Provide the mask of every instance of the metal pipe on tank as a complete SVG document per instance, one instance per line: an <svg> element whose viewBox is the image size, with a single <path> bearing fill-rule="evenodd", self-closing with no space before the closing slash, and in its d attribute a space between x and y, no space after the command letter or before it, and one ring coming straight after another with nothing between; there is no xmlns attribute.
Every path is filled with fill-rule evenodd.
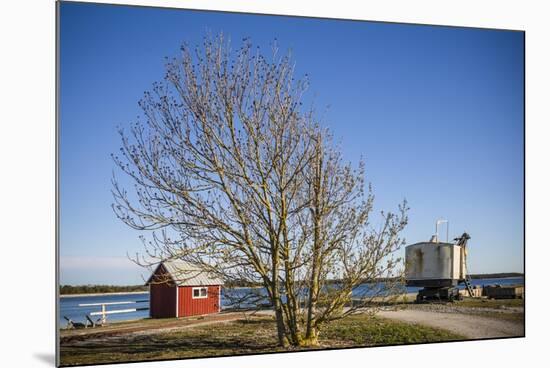
<svg viewBox="0 0 550 368"><path fill-rule="evenodd" d="M436 233L435 231L436 242L439 242L439 231L438 233L439 224L446 223L446 242L448 243L449 225L449 221L445 219L439 219L437 220L436 221Z"/></svg>

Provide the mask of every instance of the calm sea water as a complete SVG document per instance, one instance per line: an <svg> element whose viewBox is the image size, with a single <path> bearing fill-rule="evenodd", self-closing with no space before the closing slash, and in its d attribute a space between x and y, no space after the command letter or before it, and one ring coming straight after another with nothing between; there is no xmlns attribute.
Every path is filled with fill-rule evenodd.
<svg viewBox="0 0 550 368"><path fill-rule="evenodd" d="M143 294L128 294L106 295L88 296L66 297L60 298L60 305L59 326L65 326L67 322L63 317L66 316L76 322L85 322L85 315L90 313L101 311L101 306L84 307L80 307L79 304L92 303L115 302L124 302L128 301L136 303L131 304L113 305L107 306L107 310L116 310L138 308L149 308L149 293ZM508 285L521 284L525 283L523 277L517 278L485 279L472 280L473 286L479 286L495 284ZM108 321L121 321L147 318L149 314L148 309L134 312L108 315L107 317ZM245 293L246 289L236 289L228 291L222 291L222 308L231 305L231 298L225 293L230 292L233 296ZM416 292L421 288L415 287L408 287L407 292ZM260 289L256 289L257 292L265 295L265 290ZM100 316L93 316L92 319L96 320ZM359 287L359 294L364 290ZM465 288L462 284L459 288Z"/></svg>

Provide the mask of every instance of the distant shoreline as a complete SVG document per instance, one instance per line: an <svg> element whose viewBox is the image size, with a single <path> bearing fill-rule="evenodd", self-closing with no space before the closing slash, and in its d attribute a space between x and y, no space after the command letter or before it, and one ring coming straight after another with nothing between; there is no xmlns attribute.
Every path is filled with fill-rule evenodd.
<svg viewBox="0 0 550 368"><path fill-rule="evenodd" d="M134 291L132 292L115 292L93 293L66 294L60 294L60 298L67 298L82 297L97 296L120 295L130 295L149 294L149 291ZM487 275L491 277L481 277L484 275L472 275L472 279L502 279L519 278L523 278L526 276L523 274L516 275L506 274L502 274L507 276L500 276ZM232 289L251 289L262 288L262 286L252 286L248 287L244 286L237 286Z"/></svg>
<svg viewBox="0 0 550 368"><path fill-rule="evenodd" d="M85 297L93 296L97 296L118 295L124 295L145 294L149 294L149 291L136 291L132 292L115 292L95 293L90 293L70 294L60 294L60 298L65 298L82 297L87 296Z"/></svg>
<svg viewBox="0 0 550 368"><path fill-rule="evenodd" d="M473 279L485 279L502 278L502 279L506 278L510 278L525 277L524 273L509 272L507 273L500 273L480 274L472 274L469 276Z"/></svg>

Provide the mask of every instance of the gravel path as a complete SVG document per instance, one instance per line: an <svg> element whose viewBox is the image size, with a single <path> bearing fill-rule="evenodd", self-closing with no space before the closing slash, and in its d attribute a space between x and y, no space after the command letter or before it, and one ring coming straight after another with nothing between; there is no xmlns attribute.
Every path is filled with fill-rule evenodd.
<svg viewBox="0 0 550 368"><path fill-rule="evenodd" d="M410 309L403 310L387 311L380 311L377 315L384 317L410 323L425 325L448 330L472 339L501 337L524 336L524 324L476 315L460 313L458 314Z"/></svg>

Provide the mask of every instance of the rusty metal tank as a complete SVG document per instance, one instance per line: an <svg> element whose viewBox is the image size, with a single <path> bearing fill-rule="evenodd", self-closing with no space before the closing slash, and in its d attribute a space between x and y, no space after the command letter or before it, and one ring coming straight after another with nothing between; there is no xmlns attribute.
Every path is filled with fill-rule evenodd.
<svg viewBox="0 0 550 368"><path fill-rule="evenodd" d="M437 236L428 242L420 242L407 246L405 258L406 262L405 273L407 286L430 287L437 287L456 286L466 275L465 248L459 245L451 243L437 241Z"/></svg>

